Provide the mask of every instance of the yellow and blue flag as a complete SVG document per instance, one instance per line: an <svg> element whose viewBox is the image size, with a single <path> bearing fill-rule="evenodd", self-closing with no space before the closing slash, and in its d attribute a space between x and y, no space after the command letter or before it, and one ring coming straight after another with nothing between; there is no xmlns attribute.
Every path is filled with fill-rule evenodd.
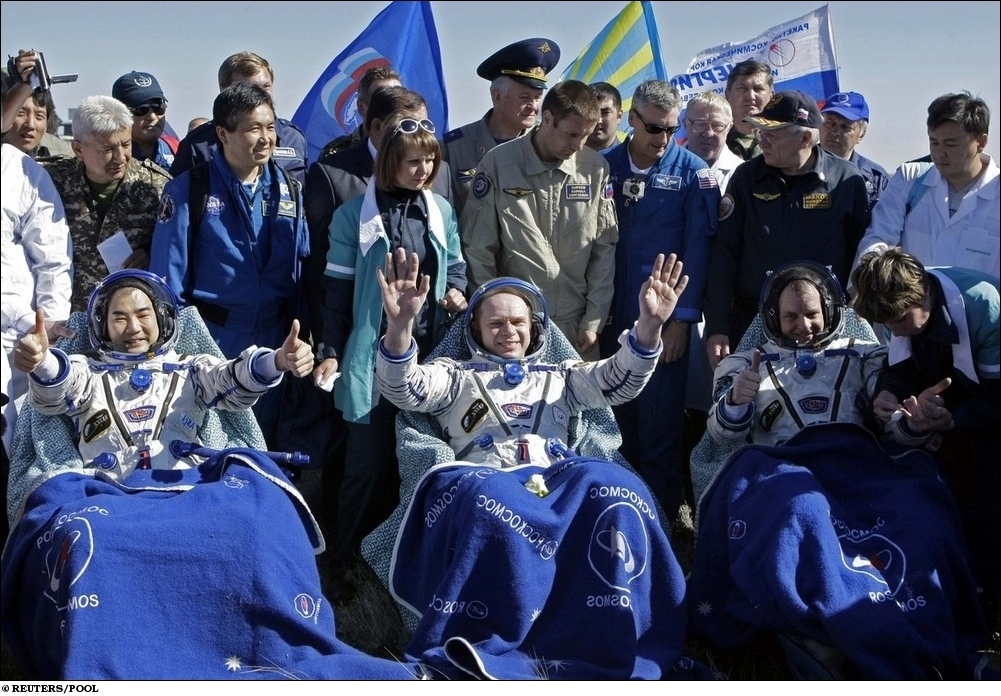
<svg viewBox="0 0 1001 696"><path fill-rule="evenodd" d="M356 105L359 80L369 68L388 64L400 74L404 85L422 95L426 99L429 116L439 133L447 132L447 98L439 42L429 1L412 2L394 0L387 8L380 12L362 33L332 61L307 94L292 117L292 121L304 131L308 146L308 161L315 162L321 149L334 138L350 133L362 122Z"/></svg>
<svg viewBox="0 0 1001 696"><path fill-rule="evenodd" d="M634 1L629 3L584 49L562 75L562 80L575 79L589 84L602 81L610 83L618 89L622 97L624 112L629 110L634 89L644 81L652 79L667 80L667 73L663 61L652 3L647 1ZM628 131L628 122L623 118L619 130Z"/></svg>

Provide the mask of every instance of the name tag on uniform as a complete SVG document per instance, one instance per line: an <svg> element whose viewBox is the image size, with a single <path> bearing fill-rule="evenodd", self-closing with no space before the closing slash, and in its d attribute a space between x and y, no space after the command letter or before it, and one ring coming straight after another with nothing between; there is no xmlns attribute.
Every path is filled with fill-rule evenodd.
<svg viewBox="0 0 1001 696"><path fill-rule="evenodd" d="M829 209L831 206L831 198L829 193L814 193L804 195L803 200L804 209Z"/></svg>
<svg viewBox="0 0 1001 696"><path fill-rule="evenodd" d="M681 177L673 175L655 174L652 179L651 186L653 188L675 191L680 191L682 187L682 181Z"/></svg>
<svg viewBox="0 0 1001 696"><path fill-rule="evenodd" d="M591 196L591 188L589 184L567 184L565 187L565 196L567 200L590 200Z"/></svg>
<svg viewBox="0 0 1001 696"><path fill-rule="evenodd" d="M291 200L280 200L278 208L278 215L280 216L295 217L296 209L295 202Z"/></svg>
<svg viewBox="0 0 1001 696"><path fill-rule="evenodd" d="M297 157L295 149L291 147L275 147L272 154L276 157L291 158L295 158Z"/></svg>

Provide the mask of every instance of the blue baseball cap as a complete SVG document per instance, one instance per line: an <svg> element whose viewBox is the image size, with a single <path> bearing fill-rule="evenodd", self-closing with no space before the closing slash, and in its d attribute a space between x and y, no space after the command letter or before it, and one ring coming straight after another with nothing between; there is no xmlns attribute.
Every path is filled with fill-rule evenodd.
<svg viewBox="0 0 1001 696"><path fill-rule="evenodd" d="M118 78L115 82L112 89L112 96L125 104L130 108L135 108L155 99L167 101L157 80L151 73L133 71Z"/></svg>
<svg viewBox="0 0 1001 696"><path fill-rule="evenodd" d="M850 91L836 93L826 98L824 107L820 113L833 112L852 122L860 120L869 121L869 108L862 94Z"/></svg>

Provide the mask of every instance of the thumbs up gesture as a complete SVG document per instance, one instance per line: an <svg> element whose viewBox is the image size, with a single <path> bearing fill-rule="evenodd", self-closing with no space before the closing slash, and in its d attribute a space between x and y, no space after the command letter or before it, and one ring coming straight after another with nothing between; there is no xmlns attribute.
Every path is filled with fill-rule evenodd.
<svg viewBox="0 0 1001 696"><path fill-rule="evenodd" d="M293 322L289 333L282 345L275 353L275 368L282 372L291 371L296 377L303 377L311 373L313 368L313 353L309 344L299 338L300 324L296 318Z"/></svg>
<svg viewBox="0 0 1001 696"><path fill-rule="evenodd" d="M741 405L753 402L760 387L761 377L759 372L761 352L755 348L751 356L750 365L739 373L734 381L729 398L731 405Z"/></svg>
<svg viewBox="0 0 1001 696"><path fill-rule="evenodd" d="M15 345L14 352L14 364L16 368L26 373L30 373L43 363L49 352L49 342L44 312L40 307L36 312L36 319L34 328L19 339Z"/></svg>

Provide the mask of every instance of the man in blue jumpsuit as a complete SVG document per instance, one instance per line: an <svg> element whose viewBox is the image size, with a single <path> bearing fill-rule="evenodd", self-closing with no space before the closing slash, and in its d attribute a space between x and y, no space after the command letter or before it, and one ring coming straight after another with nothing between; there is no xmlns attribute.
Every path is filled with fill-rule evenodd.
<svg viewBox="0 0 1001 696"><path fill-rule="evenodd" d="M272 155L275 141L275 117L271 94L255 84L240 81L219 94L213 106L213 120L220 125L220 155L206 163L207 195L203 203L191 199L192 182L198 168L184 173L166 185L153 235L150 270L163 277L185 305L195 305L226 358L235 358L246 345L279 345L295 318L305 321L300 289L303 263L309 252L309 237L299 186L288 172L277 166ZM273 448L282 394L277 389L260 399L254 409L268 444Z"/></svg>
<svg viewBox="0 0 1001 696"><path fill-rule="evenodd" d="M302 130L292 122L282 118L276 118L275 129L277 137L273 157L276 162L295 176L302 185L306 183L308 143ZM220 91L240 81L250 82L260 86L273 96L273 69L263 57L250 52L240 52L227 58L220 67L218 78ZM217 152L219 143L216 131L216 123L214 119L190 132L179 144L169 173L175 178L197 164L211 159Z"/></svg>
<svg viewBox="0 0 1001 696"><path fill-rule="evenodd" d="M600 334L602 358L616 353L620 334L630 329L637 318L636 297L641 285L650 277L651 261L658 253L675 254L684 262L690 285L662 334L664 351L649 383L636 399L613 408L623 437L622 453L646 481L673 521L686 497L687 463L682 461L689 336L691 325L700 321L711 241L716 229L720 192L716 179L705 162L673 141L682 107L680 93L666 81L652 80L640 84L634 92L628 118L633 131L627 140L606 154L610 167L620 235L616 250L614 293L608 325Z"/></svg>

